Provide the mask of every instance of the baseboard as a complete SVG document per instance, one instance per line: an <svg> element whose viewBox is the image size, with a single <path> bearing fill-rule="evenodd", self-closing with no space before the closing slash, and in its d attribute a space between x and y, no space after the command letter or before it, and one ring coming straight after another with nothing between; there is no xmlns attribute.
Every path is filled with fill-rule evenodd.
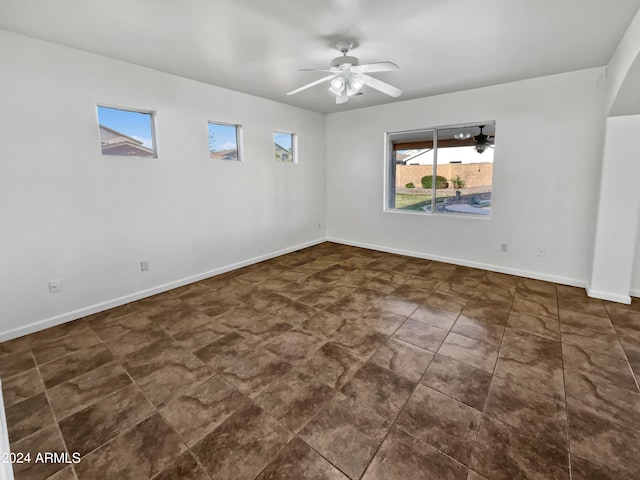
<svg viewBox="0 0 640 480"><path fill-rule="evenodd" d="M0 333L0 343L48 328L55 326L122 305L209 278L240 268L325 242L327 238L322 238L266 254L195 275L167 283L107 301L85 307L38 321L10 330Z"/></svg>
<svg viewBox="0 0 640 480"><path fill-rule="evenodd" d="M623 295L591 289L590 286L586 288L588 296L594 298L598 299L611 301L619 303L627 304L631 303L631 295Z"/></svg>
<svg viewBox="0 0 640 480"><path fill-rule="evenodd" d="M2 394L1 379L0 382L0 461L0 480L14 480L12 466L10 461L4 461L6 455L7 455L11 452L10 448L6 418Z"/></svg>
<svg viewBox="0 0 640 480"><path fill-rule="evenodd" d="M432 255L414 251L352 241L328 236L327 241L364 248L419 258L475 268L501 273L556 283L560 284L586 288L586 282L571 278L552 275L543 274L536 272L470 261L457 258Z"/></svg>

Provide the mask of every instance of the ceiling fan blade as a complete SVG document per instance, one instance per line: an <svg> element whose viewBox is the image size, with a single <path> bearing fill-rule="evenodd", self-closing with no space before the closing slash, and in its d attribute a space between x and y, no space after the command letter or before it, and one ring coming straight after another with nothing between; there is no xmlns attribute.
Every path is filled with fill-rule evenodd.
<svg viewBox="0 0 640 480"><path fill-rule="evenodd" d="M332 79L336 77L336 75L332 74L313 82L294 90L287 93L287 95L292 95L298 93L311 87L315 86L324 82Z"/></svg>
<svg viewBox="0 0 640 480"><path fill-rule="evenodd" d="M379 80L373 77L367 75L363 75L363 79L365 84L390 96L394 97L398 97L402 94L402 90L387 83Z"/></svg>
<svg viewBox="0 0 640 480"><path fill-rule="evenodd" d="M337 96L336 99L336 104L343 104L348 102L349 96L348 96L346 88L345 88L341 94L342 95Z"/></svg>
<svg viewBox="0 0 640 480"><path fill-rule="evenodd" d="M362 73L380 72L397 70L400 68L395 63L387 61L383 62L379 62L368 64L360 65L352 68L352 70Z"/></svg>
<svg viewBox="0 0 640 480"><path fill-rule="evenodd" d="M299 69L299 71L310 71L317 72L315 71L322 72L329 72L334 70L326 69L319 69L305 68L301 68L303 69Z"/></svg>

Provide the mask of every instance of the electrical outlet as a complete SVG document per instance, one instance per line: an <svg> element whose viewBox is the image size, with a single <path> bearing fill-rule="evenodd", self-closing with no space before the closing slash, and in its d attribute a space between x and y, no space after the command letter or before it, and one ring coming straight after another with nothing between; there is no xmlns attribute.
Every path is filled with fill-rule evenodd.
<svg viewBox="0 0 640 480"><path fill-rule="evenodd" d="M145 260L144 260L140 262L140 265L141 271L148 271L149 269L149 261Z"/></svg>
<svg viewBox="0 0 640 480"><path fill-rule="evenodd" d="M48 283L50 293L59 293L61 290L61 280L57 279L58 280L53 280L49 281L49 285Z"/></svg>
<svg viewBox="0 0 640 480"><path fill-rule="evenodd" d="M537 251L537 255L541 257L544 257L545 255L545 248L543 247L539 247Z"/></svg>
<svg viewBox="0 0 640 480"><path fill-rule="evenodd" d="M501 243L500 246L500 251L503 252L508 252L509 247L507 243Z"/></svg>

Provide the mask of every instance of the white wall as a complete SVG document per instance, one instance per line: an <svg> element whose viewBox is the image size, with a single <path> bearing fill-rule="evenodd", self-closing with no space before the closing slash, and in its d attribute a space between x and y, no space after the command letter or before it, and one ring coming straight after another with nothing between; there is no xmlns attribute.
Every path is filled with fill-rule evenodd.
<svg viewBox="0 0 640 480"><path fill-rule="evenodd" d="M327 117L327 212L329 237L347 243L375 246L386 250L410 252L416 255L576 285L586 285L591 266L604 124L604 69L598 68L334 114ZM496 140L491 220L453 216L391 213L383 211L384 132L481 121L496 120ZM498 246L503 242L509 244L509 253L501 253ZM546 257L537 257L538 246L546 248Z"/></svg>
<svg viewBox="0 0 640 480"><path fill-rule="evenodd" d="M640 296L640 238L637 227L640 214L640 199L635 186L640 178L635 145L640 126L640 10L630 24L607 66L607 88L606 111L608 116L605 149L603 155L603 166L597 229L594 237L593 270L588 291L593 296L621 301L627 303L631 300L628 295ZM626 172L623 177L619 172Z"/></svg>
<svg viewBox="0 0 640 480"><path fill-rule="evenodd" d="M631 283L630 292L632 296L636 297L640 297L640 225L638 231L636 235L636 245L633 260L633 266Z"/></svg>
<svg viewBox="0 0 640 480"><path fill-rule="evenodd" d="M589 294L596 297L630 304L629 293L633 269L633 260L637 243L638 224L640 215L640 191L637 187L637 182L640 177L640 163L636 154L638 133L640 132L640 115L611 117L607 119L599 204L593 261L593 271L589 286Z"/></svg>
<svg viewBox="0 0 640 480"><path fill-rule="evenodd" d="M325 223L325 121L323 115L0 30L0 299L0 341L161 290L233 265L325 238L317 223ZM158 160L100 156L95 104L100 103L157 111ZM207 120L241 123L244 127L244 163L208 160ZM295 131L299 136L300 164L277 164L274 160L272 130ZM48 294L48 280L62 279L62 293ZM150 261L150 272L140 272L139 260Z"/></svg>

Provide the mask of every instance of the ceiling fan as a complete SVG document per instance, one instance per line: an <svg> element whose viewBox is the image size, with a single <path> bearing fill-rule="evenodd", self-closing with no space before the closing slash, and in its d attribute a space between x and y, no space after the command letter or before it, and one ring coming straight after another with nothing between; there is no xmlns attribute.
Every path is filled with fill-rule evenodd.
<svg viewBox="0 0 640 480"><path fill-rule="evenodd" d="M402 94L401 90L389 84L368 75L368 73L398 70L398 65L388 61L360 65L358 58L347 55L353 46L353 42L346 40L336 42L337 49L341 51L342 56L335 58L331 61L329 69L300 69L300 71L309 71L330 72L332 74L287 93L287 95L292 95L330 80L330 91L336 95L336 104L346 103L350 97L359 93L365 85L375 89L395 98Z"/></svg>
<svg viewBox="0 0 640 480"><path fill-rule="evenodd" d="M479 134L473 137L473 140L475 144L475 148L478 153L481 154L489 147L493 148L493 145L495 140L495 136L489 136L483 133L483 129L487 126L485 125L479 125L480 130Z"/></svg>

